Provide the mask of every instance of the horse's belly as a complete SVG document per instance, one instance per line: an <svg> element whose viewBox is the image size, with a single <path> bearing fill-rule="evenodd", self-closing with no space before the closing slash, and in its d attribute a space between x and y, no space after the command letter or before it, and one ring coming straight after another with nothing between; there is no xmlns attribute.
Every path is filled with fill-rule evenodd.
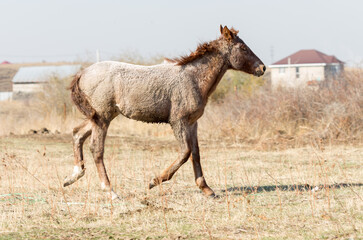
<svg viewBox="0 0 363 240"><path fill-rule="evenodd" d="M126 117L130 119L131 119L144 122L155 123L168 123L169 119L169 111L168 109L156 108L138 108L134 109L126 108L124 109L120 109L120 113Z"/></svg>
<svg viewBox="0 0 363 240"><path fill-rule="evenodd" d="M163 114L153 113L147 113L135 111L133 113L128 116L125 116L131 119L145 122L154 123L168 123L169 119L169 116Z"/></svg>

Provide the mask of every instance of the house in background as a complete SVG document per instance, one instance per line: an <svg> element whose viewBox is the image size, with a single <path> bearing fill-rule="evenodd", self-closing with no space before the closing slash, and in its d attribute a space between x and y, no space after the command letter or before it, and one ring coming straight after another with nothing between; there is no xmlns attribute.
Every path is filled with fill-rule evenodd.
<svg viewBox="0 0 363 240"><path fill-rule="evenodd" d="M59 66L41 66L21 67L15 75L12 81L13 85L12 87L14 93L31 93L41 91L44 84L46 84L52 78L57 78L61 79L69 77L75 75L81 69L81 65L61 65Z"/></svg>
<svg viewBox="0 0 363 240"><path fill-rule="evenodd" d="M11 100L12 100L13 93L12 88L12 79L14 75L15 75L17 70L8 66L11 66L10 62L6 61L4 61L0 63L0 101Z"/></svg>
<svg viewBox="0 0 363 240"><path fill-rule="evenodd" d="M276 62L269 66L271 70L271 84L274 88L279 86L288 87L299 87L318 84L318 82L330 78L338 77L344 70L344 62L341 61L334 56L330 56L316 50L301 50Z"/></svg>

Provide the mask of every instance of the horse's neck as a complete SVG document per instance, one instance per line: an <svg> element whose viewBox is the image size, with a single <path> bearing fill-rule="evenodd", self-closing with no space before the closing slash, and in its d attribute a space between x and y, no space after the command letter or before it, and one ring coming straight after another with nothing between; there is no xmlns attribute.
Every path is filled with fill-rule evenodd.
<svg viewBox="0 0 363 240"><path fill-rule="evenodd" d="M194 68L194 76L195 76L202 96L206 103L208 98L214 91L228 68L228 66L222 55L216 54L209 54L209 55L195 61Z"/></svg>

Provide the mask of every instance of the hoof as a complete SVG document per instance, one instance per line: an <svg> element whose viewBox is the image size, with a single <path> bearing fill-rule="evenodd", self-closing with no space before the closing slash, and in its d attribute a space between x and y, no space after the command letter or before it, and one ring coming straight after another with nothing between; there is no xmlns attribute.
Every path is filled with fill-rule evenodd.
<svg viewBox="0 0 363 240"><path fill-rule="evenodd" d="M113 200L111 201L118 201L122 199L112 190L111 192L108 192L108 196Z"/></svg>
<svg viewBox="0 0 363 240"><path fill-rule="evenodd" d="M155 187L156 185L152 182L150 182L148 188L149 189L151 189Z"/></svg>
<svg viewBox="0 0 363 240"><path fill-rule="evenodd" d="M209 197L210 198L216 198L216 195L212 189L207 186L202 187L200 188L205 196Z"/></svg>
<svg viewBox="0 0 363 240"><path fill-rule="evenodd" d="M162 182L157 178L155 178L151 180L149 184L148 189L151 189L160 184Z"/></svg>
<svg viewBox="0 0 363 240"><path fill-rule="evenodd" d="M215 194L214 192L213 194L206 196L210 199L220 199L220 196Z"/></svg>
<svg viewBox="0 0 363 240"><path fill-rule="evenodd" d="M75 172L70 176L65 178L63 186L66 187L72 184L82 177L83 177L85 173L85 169L83 169L79 172Z"/></svg>

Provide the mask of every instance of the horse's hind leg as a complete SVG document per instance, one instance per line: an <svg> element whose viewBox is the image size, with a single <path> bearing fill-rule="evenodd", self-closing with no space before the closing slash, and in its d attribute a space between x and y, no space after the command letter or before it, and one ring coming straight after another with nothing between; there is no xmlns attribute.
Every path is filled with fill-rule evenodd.
<svg viewBox="0 0 363 240"><path fill-rule="evenodd" d="M86 120L80 125L73 130L73 140L74 162L74 167L72 175L67 177L64 182L64 187L68 186L75 182L84 175L85 172L83 156L83 144L86 139L90 136L92 129L92 124L90 120Z"/></svg>
<svg viewBox="0 0 363 240"><path fill-rule="evenodd" d="M99 177L101 181L101 185L102 189L108 191L111 195L112 200L117 199L118 197L116 193L112 190L111 186L106 170L103 157L104 157L104 150L105 140L109 123L105 123L100 121L97 121L97 123L92 123L92 132L90 144L90 148L95 162Z"/></svg>

